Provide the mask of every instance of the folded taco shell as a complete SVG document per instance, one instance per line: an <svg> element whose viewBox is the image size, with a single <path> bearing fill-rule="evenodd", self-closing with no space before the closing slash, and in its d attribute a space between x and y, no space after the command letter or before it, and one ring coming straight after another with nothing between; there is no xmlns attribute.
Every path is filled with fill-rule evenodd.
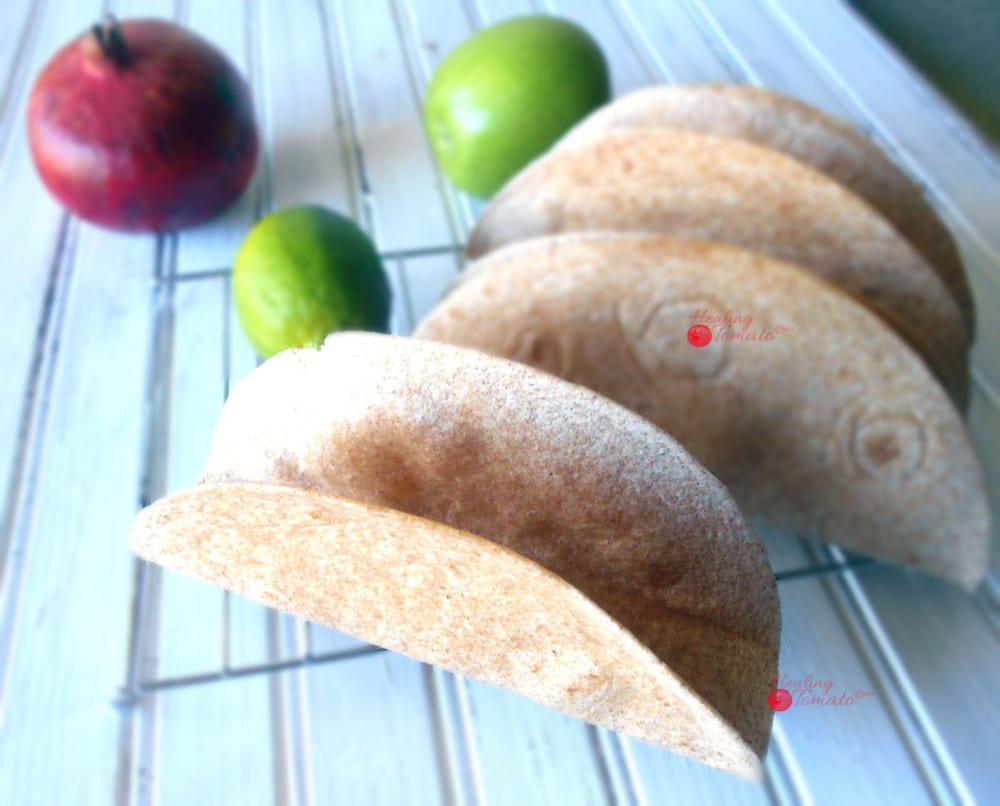
<svg viewBox="0 0 1000 806"><path fill-rule="evenodd" d="M954 240L919 188L892 160L853 126L799 100L762 87L732 84L655 85L630 93L595 111L570 131L556 147L615 129L671 127L744 140L779 151L836 180L878 210L924 257L937 272L957 302L970 335L974 328L974 312L970 289Z"/></svg>
<svg viewBox="0 0 1000 806"><path fill-rule="evenodd" d="M984 575L992 526L980 467L958 413L917 355L876 316L831 285L799 267L729 246L660 236L606 233L556 236L517 243L471 264L465 280L418 326L415 336L472 347L523 361L600 392L654 422L676 438L727 485L744 511L810 537L927 571L972 589ZM690 328L708 327L712 339L699 348L688 341Z"/></svg>
<svg viewBox="0 0 1000 806"><path fill-rule="evenodd" d="M578 717L667 747L727 771L757 776L773 718L766 697L777 670L779 615L774 579L763 549L723 486L666 434L608 399L520 364L451 346L371 334L343 334L330 337L321 351L288 351L266 362L235 388L220 418L201 484L155 502L137 518L132 541L140 556L399 652L514 691Z"/></svg>
<svg viewBox="0 0 1000 806"><path fill-rule="evenodd" d="M968 396L967 335L958 307L938 275L875 209L831 179L797 161L766 148L741 141L677 129L632 129L607 133L557 149L533 163L507 184L485 209L470 234L468 253L473 259L511 242L543 235L577 231L642 231L719 241L798 263L838 285L880 314L923 356L961 407Z"/></svg>

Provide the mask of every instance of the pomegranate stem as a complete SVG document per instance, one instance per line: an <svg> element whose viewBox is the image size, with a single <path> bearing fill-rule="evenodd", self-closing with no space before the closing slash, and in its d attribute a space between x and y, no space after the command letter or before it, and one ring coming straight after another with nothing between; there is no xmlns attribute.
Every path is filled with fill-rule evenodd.
<svg viewBox="0 0 1000 806"><path fill-rule="evenodd" d="M114 15L107 13L100 24L95 24L92 28L92 32L101 49L103 55L117 66L122 67L127 65L129 61L129 55L121 29Z"/></svg>

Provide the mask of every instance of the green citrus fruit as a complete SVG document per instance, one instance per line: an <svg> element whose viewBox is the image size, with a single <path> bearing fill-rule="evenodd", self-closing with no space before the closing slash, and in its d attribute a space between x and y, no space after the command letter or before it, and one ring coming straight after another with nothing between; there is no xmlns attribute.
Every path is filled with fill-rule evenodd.
<svg viewBox="0 0 1000 806"><path fill-rule="evenodd" d="M475 34L447 56L432 79L425 102L424 119L432 147L443 170L455 185L475 196L486 199L495 193L511 176L544 151L576 122L609 99L610 91L607 63L597 43L581 28L565 20L547 16L528 16L505 21Z"/></svg>
<svg viewBox="0 0 1000 806"><path fill-rule="evenodd" d="M327 334L336 330L388 330L391 293L379 256L368 237L350 220L321 206L309 205L282 209L260 220L242 243L233 267L233 290L238 317L252 345L265 359L287 348L320 345Z"/></svg>

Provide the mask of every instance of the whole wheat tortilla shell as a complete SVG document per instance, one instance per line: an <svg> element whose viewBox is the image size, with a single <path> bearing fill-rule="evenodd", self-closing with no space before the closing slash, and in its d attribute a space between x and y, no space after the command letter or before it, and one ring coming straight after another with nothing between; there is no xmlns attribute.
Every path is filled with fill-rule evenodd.
<svg viewBox="0 0 1000 806"><path fill-rule="evenodd" d="M967 278L954 240L917 185L887 155L853 126L797 99L764 88L733 84L696 84L647 87L624 96L592 113L568 133L554 148L615 129L673 127L744 140L779 151L832 178L873 206L919 251L939 275L957 303L970 337L974 330L974 308Z"/></svg>
<svg viewBox="0 0 1000 806"><path fill-rule="evenodd" d="M609 233L564 235L522 242L494 252L469 267L467 278L417 328L415 336L472 347L525 362L591 388L632 409L670 433L729 487L743 511L804 535L922 570L973 589L985 572L991 527L981 470L960 417L937 382L912 350L876 316L829 284L799 267L725 245L659 236ZM714 338L704 347L691 346L687 331L707 318Z"/></svg>
<svg viewBox="0 0 1000 806"><path fill-rule="evenodd" d="M269 360L237 385L223 410L200 485L161 500L139 515L132 537L139 555L397 651L515 691L583 719L638 736L728 771L756 776L773 719L766 698L777 669L780 620L775 582L763 548L722 485L666 434L627 410L591 392L520 364L452 346L372 334L331 335L321 351L287 351Z"/></svg>
<svg viewBox="0 0 1000 806"><path fill-rule="evenodd" d="M826 176L772 150L737 140L675 129L634 129L610 132L557 149L529 165L499 192L485 209L470 234L468 253L473 259L513 241L562 232L608 230L650 232L719 241L794 262L821 275L864 302L891 324L928 362L962 409L968 398L967 336L957 305L938 275L896 230L866 202Z"/></svg>

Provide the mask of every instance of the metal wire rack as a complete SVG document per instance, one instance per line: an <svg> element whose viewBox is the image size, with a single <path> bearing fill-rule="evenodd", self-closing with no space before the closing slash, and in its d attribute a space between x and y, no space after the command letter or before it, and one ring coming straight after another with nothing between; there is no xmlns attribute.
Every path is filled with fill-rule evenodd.
<svg viewBox="0 0 1000 806"><path fill-rule="evenodd" d="M343 640L308 623L288 622L274 613L267 617L268 658L243 664L233 660L233 598L226 593L219 598L222 610L217 663L209 668L183 674L165 674L156 666L161 570L140 564L136 567L136 590L124 702L135 704L151 692L256 675L290 671L311 665L356 659L381 650L375 647ZM174 358L171 345L176 289L182 284L206 281L221 282L228 293L228 269L177 274L176 245L169 237L160 244L152 303L155 309L147 390L148 430L146 438L146 461L140 503L145 503L165 491L163 459L168 453L169 384ZM350 210L380 244L383 224L359 121L357 65L351 64L342 4L320 5L324 50L342 144L341 157L350 190ZM385 265L393 271L398 310L394 330L403 334L413 328L422 312L413 292L423 290L425 304L439 289L418 289L419 273L411 270L411 262L426 257L451 259L457 272L461 264L460 246L475 213L474 206L438 174L439 202L446 211L453 242L439 245L381 250ZM409 91L417 109L431 71L420 42L414 7L405 1L390 6L399 48L405 57ZM847 585L855 573L878 566L872 561L804 543L809 562L779 571L776 575L782 587L807 578L833 575ZM611 3L608 7L630 46L638 53L651 80L674 80L627 4ZM256 217L273 207L274 170L267 147L255 199ZM779 734L771 763L772 788L796 790L791 762L784 758ZM222 395L227 395L232 373L230 355L234 338L233 323L227 307L220 342L223 353ZM725 60L731 79L756 80L754 72L738 60ZM946 770L934 784L940 792L954 794L962 789ZM473 2L464 6L474 28L485 22L482 10ZM259 82L259 56L250 55L250 80ZM934 737L919 718L912 720L913 733ZM867 627L870 637L878 622L867 619ZM308 743L305 735L297 736L297 747ZM307 726L297 724L300 735ZM336 648L323 650L331 641Z"/></svg>
<svg viewBox="0 0 1000 806"><path fill-rule="evenodd" d="M555 0L455 0L448 15L429 0L389 0L370 4L381 28L377 36L357 21L365 12L350 0L315 0L299 9L313 21L316 36L309 57L326 85L332 161L338 166L336 189L317 184L317 198L354 217L374 238L394 287L393 331L407 334L462 268L462 246L478 206L452 188L429 158L418 124L410 126L399 148L378 125L382 105L397 103L419 111L426 84L449 41L511 13L530 11L571 15L604 39L622 90L645 83L713 80L767 84L838 108L894 155L948 213L980 277L997 274L988 221L954 188L941 189L941 167L928 167L938 143L931 135L908 148L901 141L905 121L877 114L831 56L835 45L820 40L819 25L864 43L872 78L899 71L838 0L765 0L736 4L720 0L684 0L671 4L625 0L572 3ZM814 740L829 753L856 742L856 771L878 765L862 795L921 792L936 803L969 801L975 748L955 749L963 727L945 723L933 680L911 664L915 653L897 616L870 581L882 581L900 598L911 592L906 572L826 546L779 536L768 539L783 600L793 605L783 662L823 663L842 650L857 654L849 668L875 682L881 707L868 733L849 734L830 718L809 732L778 721L767 763L766 801L802 803L840 786L842 777L803 753L802 747L826 729L835 738ZM305 672L323 666L359 661L384 651L221 592L197 593L205 609L197 640L204 651L181 667L166 662L179 627L166 634L183 591L170 593L175 580L154 566L133 562L126 664L114 703L121 716L114 798L120 803L154 803L162 696L192 696L206 684L266 679L271 687L276 802L317 803ZM229 269L219 254L231 254L232 237L206 247L200 235L157 238L148 290L149 326L143 388L140 479L127 493L139 508L192 478L193 459L230 388L255 362L231 313ZM8 501L0 538L0 672L10 660L32 531L20 513L34 511L39 434L48 424L53 378L65 324L81 225L64 216L59 227L34 349ZM211 14L219 36L234 28L227 46L243 65L253 89L263 130L262 162L245 207L234 214L233 230L292 200L296 192L286 179L288 127L280 115L279 87L268 73L294 56L296 45L281 38L310 30L306 22L272 30L281 17L269 0L229 1L209 13L188 2L165 0L156 10L191 25L194 14ZM445 803L485 803L496 787L479 727L484 706L462 680L424 667ZM587 728L588 758L606 803L651 804L655 776L674 776L679 797L723 798L737 792L676 760L652 761L627 740L599 729ZM382 167L399 155L421 158L422 186L435 189L422 205L440 211L433 226L405 226L390 211L400 186ZM995 637L1000 634L1000 587L992 575L974 599ZM973 376L986 412L1000 411L986 352ZM375 91L369 85L391 50L403 69ZM819 640L797 655L811 630L840 631L828 656ZM952 607L949 591L927 588L930 606ZM191 350L210 372L185 380ZM184 396L203 379L211 388L194 407ZM121 15L144 9L145 2L108 3ZM30 32L43 14L33 5L25 26ZM10 86L24 84L22 67Z"/></svg>

